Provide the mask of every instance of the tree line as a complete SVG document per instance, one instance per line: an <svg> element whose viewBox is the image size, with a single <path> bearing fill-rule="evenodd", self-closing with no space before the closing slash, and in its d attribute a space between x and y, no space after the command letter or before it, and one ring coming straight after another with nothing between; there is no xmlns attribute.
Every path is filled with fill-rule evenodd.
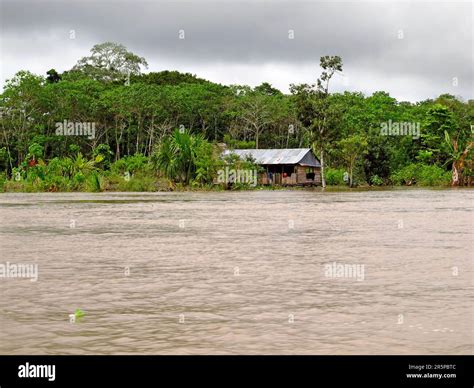
<svg viewBox="0 0 474 388"><path fill-rule="evenodd" d="M155 173L182 182L182 173L166 174L165 152L174 152L176 157L196 159L197 151L182 153L176 143L185 141L184 133L197 148L208 150L199 157L210 165L200 167L208 172L208 178L197 180L204 183L210 181L219 156L217 144L225 143L232 148L312 148L321 161L323 184L344 184L343 174L349 172L349 185L378 184L471 185L474 177L473 146L474 100L465 101L448 94L414 103L397 100L382 90L367 96L359 92L332 93L330 88L332 80L343 71L343 60L337 56L325 56L320 59L321 74L314 84L291 85L289 94L285 94L265 82L255 87L217 84L191 74L169 71L142 73L148 62L119 44L107 42L92 47L90 56L81 58L73 68L60 74L52 68L44 77L22 70L6 82L0 98L1 123L0 150L0 166L4 181L19 177L27 180L30 170L54 160L69 158L72 162L79 156L94 169L107 170L122 159L145 161L156 169ZM94 129L93 137L67 130L68 125ZM189 184L200 169L196 167L183 181ZM63 132L58 132L58 123L65 123Z"/></svg>

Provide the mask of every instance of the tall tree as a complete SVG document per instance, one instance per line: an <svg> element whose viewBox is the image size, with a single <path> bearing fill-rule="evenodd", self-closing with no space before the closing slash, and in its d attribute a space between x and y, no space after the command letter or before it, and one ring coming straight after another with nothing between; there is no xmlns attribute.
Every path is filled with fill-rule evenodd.
<svg viewBox="0 0 474 388"><path fill-rule="evenodd" d="M366 138L360 135L353 135L343 139L339 142L339 146L344 159L348 163L349 171L349 186L352 187L353 185L353 173L357 158L363 154L367 154L367 150L368 144Z"/></svg>
<svg viewBox="0 0 474 388"><path fill-rule="evenodd" d="M320 65L323 71L316 85L303 84L290 86L290 90L293 95L299 121L301 122L308 132L309 141L311 146L314 150L319 152L321 167L321 176L322 186L326 188L325 173L324 175L325 163L325 151L328 146L328 143L334 133L334 123L340 114L336 104L332 104L329 97L329 84L331 79L337 72L342 71L342 59L338 56L323 56L320 60Z"/></svg>
<svg viewBox="0 0 474 388"><path fill-rule="evenodd" d="M262 132L270 126L275 121L275 113L277 108L276 97L266 94L249 90L247 90L237 95L235 101L238 120L252 133L254 134L256 149L259 149L259 143Z"/></svg>
<svg viewBox="0 0 474 388"><path fill-rule="evenodd" d="M330 127L329 122L331 114L333 113L329 100L329 83L333 76L338 72L342 71L342 59L338 56L324 56L320 58L320 65L323 71L320 77L317 81L317 91L315 103L316 105L316 116L313 123L316 128L316 137L315 142L320 151L321 177L322 187L325 188L326 184L324 172L325 167L324 158L326 143L330 135L329 131Z"/></svg>
<svg viewBox="0 0 474 388"><path fill-rule="evenodd" d="M124 81L130 75L139 75L141 71L141 67L148 67L146 60L127 50L124 45L111 42L107 42L95 45L91 50L91 55L81 58L73 68L73 71L77 71L82 72L91 77L98 80L107 82L118 81Z"/></svg>

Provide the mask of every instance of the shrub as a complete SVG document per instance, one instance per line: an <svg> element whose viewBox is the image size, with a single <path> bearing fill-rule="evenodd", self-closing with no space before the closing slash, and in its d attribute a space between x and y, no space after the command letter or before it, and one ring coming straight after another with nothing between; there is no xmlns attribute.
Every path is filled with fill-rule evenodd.
<svg viewBox="0 0 474 388"><path fill-rule="evenodd" d="M54 191L52 192L58 191L63 192L72 190L71 189L71 182L69 178L68 177L60 176L47 176L45 183L44 181L44 186L46 191Z"/></svg>
<svg viewBox="0 0 474 388"><path fill-rule="evenodd" d="M390 179L394 185L411 185L415 184L421 186L435 186L448 185L451 179L451 173L435 165L428 165L420 163L409 164L391 175Z"/></svg>
<svg viewBox="0 0 474 388"><path fill-rule="evenodd" d="M4 191L4 185L7 181L7 177L6 172L2 172L1 174L0 172L0 192Z"/></svg>
<svg viewBox="0 0 474 388"><path fill-rule="evenodd" d="M377 175L373 175L370 179L370 183L375 186L380 186L384 184L384 182L382 178L381 178Z"/></svg>
<svg viewBox="0 0 474 388"><path fill-rule="evenodd" d="M89 175L85 186L87 191L92 192L96 192L103 191L105 187L105 180L103 176L96 172L94 172Z"/></svg>
<svg viewBox="0 0 474 388"><path fill-rule="evenodd" d="M223 139L226 144L231 148L236 149L255 149L256 145L256 141L245 141L233 139L229 134L225 134Z"/></svg>
<svg viewBox="0 0 474 388"><path fill-rule="evenodd" d="M96 166L101 169L106 170L110 169L111 163L111 161L113 154L108 144L99 144L93 151L93 155L95 162Z"/></svg>
<svg viewBox="0 0 474 388"><path fill-rule="evenodd" d="M345 185L348 183L344 182L344 177L345 169L340 169L326 168L325 171L325 175L326 183L329 185Z"/></svg>
<svg viewBox="0 0 474 388"><path fill-rule="evenodd" d="M127 156L122 158L115 162L111 166L111 171L123 175L128 172L128 173L133 174L139 171L143 171L147 169L149 165L149 159L144 155L140 154L136 154L132 156Z"/></svg>
<svg viewBox="0 0 474 388"><path fill-rule="evenodd" d="M40 145L36 143L33 143L29 146L28 151L29 154L27 158L32 157L33 157L36 159L37 159L41 158L44 152L44 148Z"/></svg>
<svg viewBox="0 0 474 388"><path fill-rule="evenodd" d="M451 178L451 172L447 172L443 169L435 165L422 165L417 178L417 182L422 186L436 186L449 185Z"/></svg>

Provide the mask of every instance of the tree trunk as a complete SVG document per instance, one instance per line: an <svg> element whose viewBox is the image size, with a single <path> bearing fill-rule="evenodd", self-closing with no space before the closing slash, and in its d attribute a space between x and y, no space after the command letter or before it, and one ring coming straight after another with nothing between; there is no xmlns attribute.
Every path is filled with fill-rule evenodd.
<svg viewBox="0 0 474 388"><path fill-rule="evenodd" d="M351 158L350 164L349 169L350 167L349 176L349 187L352 188L353 184L353 171L355 162L355 158Z"/></svg>
<svg viewBox="0 0 474 388"><path fill-rule="evenodd" d="M325 188L326 186L326 184L324 172L324 152L321 148L320 156L321 170L321 182L322 188Z"/></svg>
<svg viewBox="0 0 474 388"><path fill-rule="evenodd" d="M350 166L349 179L349 187L352 188L353 182L353 170L352 166Z"/></svg>

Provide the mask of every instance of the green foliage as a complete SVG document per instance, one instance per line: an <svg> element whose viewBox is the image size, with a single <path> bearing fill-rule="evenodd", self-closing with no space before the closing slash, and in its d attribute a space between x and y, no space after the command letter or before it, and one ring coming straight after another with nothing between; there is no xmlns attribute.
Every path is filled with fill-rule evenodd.
<svg viewBox="0 0 474 388"><path fill-rule="evenodd" d="M237 140L233 138L232 138L230 134L225 134L224 137L224 142L229 148L234 149L255 149L256 145L255 141L251 141Z"/></svg>
<svg viewBox="0 0 474 388"><path fill-rule="evenodd" d="M221 159L219 161L219 169L217 172L217 177L220 171L221 174L227 171L245 171L255 173L257 177L266 170L264 168L256 164L254 160L250 157L242 158L235 154L231 153L226 155ZM249 189L255 187L254 182L225 182L221 187L227 188L231 188L232 190Z"/></svg>
<svg viewBox="0 0 474 388"><path fill-rule="evenodd" d="M428 150L419 150L418 153L417 157L416 155L416 160L420 161L422 163L427 164L433 160L433 152Z"/></svg>
<svg viewBox="0 0 474 388"><path fill-rule="evenodd" d="M444 186L449 184L451 178L451 174L443 169L435 165L427 165L419 163L408 165L391 175L390 179L394 185L408 185L431 186Z"/></svg>
<svg viewBox="0 0 474 388"><path fill-rule="evenodd" d="M145 59L134 54L126 49L124 45L111 42L105 42L105 43L94 45L91 51L91 56L81 58L73 69L74 71L81 72L88 76L98 80L106 82L117 81L124 81L129 74L135 75L140 74L140 67L142 66L146 68L148 65Z"/></svg>
<svg viewBox="0 0 474 388"><path fill-rule="evenodd" d="M74 155L78 154L80 151L80 146L76 144L70 144L68 148L69 152L69 154L73 156Z"/></svg>
<svg viewBox="0 0 474 388"><path fill-rule="evenodd" d="M203 135L192 135L186 131L175 130L172 134L164 138L152 157L152 161L155 167L169 179L177 183L182 183L186 185L192 182L202 184L211 183L216 164L215 158L212 145L204 139Z"/></svg>
<svg viewBox="0 0 474 388"><path fill-rule="evenodd" d="M380 186L384 184L383 178L382 180L378 175L373 175L370 179L370 181L371 185L376 186Z"/></svg>
<svg viewBox="0 0 474 388"><path fill-rule="evenodd" d="M258 93L273 96L282 96L282 92L279 90L275 88L270 84L266 82L263 82L262 84L254 88L254 91Z"/></svg>
<svg viewBox="0 0 474 388"><path fill-rule="evenodd" d="M8 164L9 157L8 156L8 152L6 147L1 147L0 150L0 169L1 167L4 171L7 168Z"/></svg>
<svg viewBox="0 0 474 388"><path fill-rule="evenodd" d="M212 183L216 173L216 170L219 164L219 160L218 159L220 155L215 151L213 145L203 139L201 139L195 143L194 148L195 155L194 156L195 170L194 174L192 178L192 184L195 186L199 186L208 185Z"/></svg>
<svg viewBox="0 0 474 388"><path fill-rule="evenodd" d="M342 168L342 169L327 168L326 171L326 180L327 184L332 186L341 185L347 185L347 182L344 181L344 174L346 170Z"/></svg>
<svg viewBox="0 0 474 388"><path fill-rule="evenodd" d="M457 184L472 184L474 167L471 125L474 121L474 100L464 101L446 93L435 99L414 103L400 102L381 90L368 96L358 92L329 93L329 83L342 69L342 58L335 56L321 57L321 74L315 84L291 85L291 95L283 93L265 81L253 88L245 85L221 86L188 73L169 71L140 74L147 61L118 44L108 42L92 47L91 55L80 60L74 68L59 75L53 68L43 77L22 70L5 83L0 99L1 120L0 153L0 172L7 178L2 185L3 190L47 190L56 191L117 189L118 187L136 189L151 187L147 182L162 180L160 187L210 186L220 165L219 151L214 144L225 142L231 148L311 148L323 156L328 184L342 184L340 171L349 169L358 181L377 185L395 180L401 184L444 181L445 173L451 173ZM382 135L380 125L389 121L420 123L420 137ZM76 123L94 123L96 137L56 135L56 125L65 121ZM433 165L438 169L415 168L411 166ZM176 128L187 129L184 133L172 131Z"/></svg>
<svg viewBox="0 0 474 388"><path fill-rule="evenodd" d="M28 149L29 153L29 155L37 159L41 158L43 156L44 148L40 145L36 143L34 143L30 145Z"/></svg>
<svg viewBox="0 0 474 388"><path fill-rule="evenodd" d="M94 172L88 176L87 181L87 191L94 192L99 192L104 190L104 181L103 177L96 172ZM83 182L87 179L83 176L82 177L82 181L79 183L85 183Z"/></svg>
<svg viewBox="0 0 474 388"><path fill-rule="evenodd" d="M360 156L368 153L367 149L368 145L367 139L361 135L353 135L343 139L338 143L341 154L349 169L349 186L353 187L353 173L357 159Z"/></svg>
<svg viewBox="0 0 474 388"><path fill-rule="evenodd" d="M132 156L127 156L122 158L115 162L111 166L111 171L117 173L124 175L128 172L128 173L132 175L136 172L146 170L149 166L149 159L144 155L140 154L136 154Z"/></svg>
<svg viewBox="0 0 474 388"><path fill-rule="evenodd" d="M5 184L8 180L6 172L2 173L0 173L0 192L4 191L4 186Z"/></svg>
<svg viewBox="0 0 474 388"><path fill-rule="evenodd" d="M164 71L160 72L152 72L145 74L135 75L131 76L130 81L132 83L142 83L154 85L169 85L192 84L210 84L210 82L206 80L197 77L189 73L181 73L177 71Z"/></svg>
<svg viewBox="0 0 474 388"><path fill-rule="evenodd" d="M59 75L55 69L51 69L46 73L48 76L45 80L49 83L55 83L60 81L61 80L61 76Z"/></svg>
<svg viewBox="0 0 474 388"><path fill-rule="evenodd" d="M98 146L94 148L93 153L94 160L97 167L103 170L109 170L110 168L113 155L113 153L110 148L111 147L107 144L99 144Z"/></svg>

